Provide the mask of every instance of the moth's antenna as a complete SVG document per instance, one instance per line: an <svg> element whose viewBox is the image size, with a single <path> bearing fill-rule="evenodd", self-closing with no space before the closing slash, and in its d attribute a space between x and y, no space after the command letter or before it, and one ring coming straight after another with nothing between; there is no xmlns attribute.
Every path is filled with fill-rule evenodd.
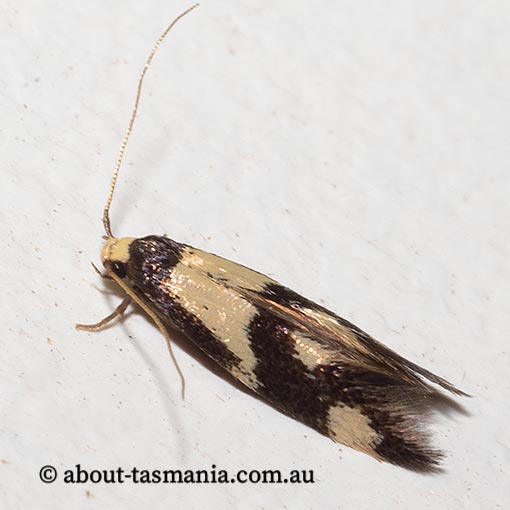
<svg viewBox="0 0 510 510"><path fill-rule="evenodd" d="M125 150L136 116L140 98L144 78L148 68L150 65L157 50L164 39L176 23L183 17L200 4L196 3L176 17L159 37L153 47L146 61L139 78L134 106L131 115L128 125L121 143L115 164L114 170L106 202L103 213L103 223L106 235L111 239L113 236L110 224L109 212L118 176Z"/></svg>

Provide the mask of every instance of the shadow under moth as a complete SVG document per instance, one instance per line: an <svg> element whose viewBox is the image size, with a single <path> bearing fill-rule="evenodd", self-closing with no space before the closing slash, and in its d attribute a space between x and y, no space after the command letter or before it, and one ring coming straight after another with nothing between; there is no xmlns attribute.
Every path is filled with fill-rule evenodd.
<svg viewBox="0 0 510 510"><path fill-rule="evenodd" d="M348 321L266 276L239 264L160 235L152 235L141 238L115 238L110 227L109 211L124 151L135 119L144 77L158 47L176 22L197 6L195 5L177 17L157 40L139 78L135 104L118 155L103 215L106 241L101 252L104 276L114 280L127 295L112 314L94 325L76 325L81 329L98 330L123 313L131 302L135 302L152 318L163 334L184 386L184 380L172 351L168 327L181 332L227 372L278 410L338 442L366 453L378 459L421 472L437 471L442 453L431 446L426 424L431 413L453 403L450 398L430 385L435 384L456 395L466 395L447 381L397 354Z"/></svg>

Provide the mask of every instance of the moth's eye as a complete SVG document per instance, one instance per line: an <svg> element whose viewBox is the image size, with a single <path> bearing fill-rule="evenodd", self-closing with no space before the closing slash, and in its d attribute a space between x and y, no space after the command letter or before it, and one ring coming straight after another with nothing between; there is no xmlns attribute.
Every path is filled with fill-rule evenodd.
<svg viewBox="0 0 510 510"><path fill-rule="evenodd" d="M126 276L126 268L124 263L117 261L111 261L110 266L111 269L118 277L123 278Z"/></svg>

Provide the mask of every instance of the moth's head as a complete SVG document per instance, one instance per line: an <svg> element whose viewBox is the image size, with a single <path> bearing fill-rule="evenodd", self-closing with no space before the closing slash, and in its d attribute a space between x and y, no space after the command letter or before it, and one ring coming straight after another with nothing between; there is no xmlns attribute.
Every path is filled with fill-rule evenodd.
<svg viewBox="0 0 510 510"><path fill-rule="evenodd" d="M126 276L126 264L130 257L129 252L130 244L137 238L126 237L118 239L112 237L107 239L101 251L101 260L103 265L106 269L115 273L118 277L123 278Z"/></svg>

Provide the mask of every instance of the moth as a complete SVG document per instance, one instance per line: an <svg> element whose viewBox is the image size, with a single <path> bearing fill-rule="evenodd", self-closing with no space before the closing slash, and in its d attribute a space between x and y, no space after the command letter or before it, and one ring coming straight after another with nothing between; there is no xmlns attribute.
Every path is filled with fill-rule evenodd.
<svg viewBox="0 0 510 510"><path fill-rule="evenodd" d="M176 18L157 40L147 60L139 79L135 103L118 155L103 215L106 241L102 249L103 276L114 280L127 295L115 311L97 324L76 326L82 329L98 330L123 313L131 302L135 302L152 318L163 334L184 386L184 379L173 355L168 328L180 331L222 368L276 409L340 443L366 453L377 459L422 472L435 471L443 455L432 446L426 424L430 414L452 400L429 383L433 383L455 395L467 395L447 381L397 354L348 321L263 274L231 261L160 235L151 235L142 238L114 237L110 226L109 211L124 152L135 118L145 74L159 45L178 20L193 9L194 5Z"/></svg>

